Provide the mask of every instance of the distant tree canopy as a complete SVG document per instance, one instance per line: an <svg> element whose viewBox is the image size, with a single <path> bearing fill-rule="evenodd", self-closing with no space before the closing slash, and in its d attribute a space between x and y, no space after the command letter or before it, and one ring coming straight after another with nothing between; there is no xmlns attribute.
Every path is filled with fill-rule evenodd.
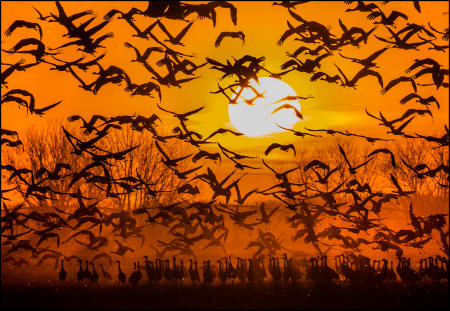
<svg viewBox="0 0 450 311"><path fill-rule="evenodd" d="M146 205L151 206L176 201L184 195L177 193L176 189L181 186L182 181L175 176L173 172L160 161L161 156L154 144L152 136L146 131L142 132L134 131L129 126L125 126L120 130L114 131L98 143L98 147L114 152L125 150L134 146L139 146L127 154L124 160L112 160L108 169L113 179L119 179L139 175L148 186L126 193L125 183L113 183L111 191L118 193L123 193L114 198L108 198L105 191L106 187L99 182L87 182L82 178L72 184L73 176L91 163L91 158L85 153L78 155L73 153L73 148L67 141L62 130L62 123L55 121L28 128L22 138L24 145L24 151L14 148L2 148L2 158L4 163L23 168L29 167L35 175L41 168L54 169L58 163L64 163L70 165L70 170L61 169L61 175L67 177L55 180L45 180L40 186L50 186L53 190L65 193L70 191L76 192L79 188L85 197L100 199L107 199L104 205L109 207L130 210ZM21 191L20 196L35 207L43 204L55 204L60 208L67 207L72 200L70 196L52 193L53 200L40 201L32 197L25 197L25 184L19 179L15 179L15 183ZM165 146L165 152L170 156L175 157L186 152L187 146L169 142ZM65 124L65 128L71 131L75 136L83 137L82 130L74 126ZM93 167L92 174L103 174L101 167ZM191 164L186 161L179 164L180 169L187 169ZM2 183L8 180L3 178Z"/></svg>

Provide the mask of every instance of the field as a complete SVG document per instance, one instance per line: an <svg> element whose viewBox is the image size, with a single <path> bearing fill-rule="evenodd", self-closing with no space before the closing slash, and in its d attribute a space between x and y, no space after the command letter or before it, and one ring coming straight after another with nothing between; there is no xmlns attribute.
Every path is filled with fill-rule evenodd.
<svg viewBox="0 0 450 311"><path fill-rule="evenodd" d="M201 285L195 287L187 285L178 286L172 285L162 285L156 288L144 285L139 287L123 286L99 287L69 286L27 287L22 285L2 287L2 308L13 309L30 309L36 307L47 310L60 310L87 309L100 310L107 309L111 310L118 309L136 310L147 309L180 309L197 310L228 309L253 309L318 310L323 309L346 310L442 310L447 309L449 305L448 284L416 284L406 285L399 283L371 285L309 284L299 284L291 286L276 286L268 282L263 284L247 285L220 285L208 287Z"/></svg>

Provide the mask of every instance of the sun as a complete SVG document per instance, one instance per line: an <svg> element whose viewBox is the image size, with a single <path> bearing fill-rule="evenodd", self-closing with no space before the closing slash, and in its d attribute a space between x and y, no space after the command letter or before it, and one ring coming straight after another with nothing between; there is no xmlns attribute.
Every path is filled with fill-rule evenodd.
<svg viewBox="0 0 450 311"><path fill-rule="evenodd" d="M269 77L260 77L259 84L254 80L250 80L249 85L264 97L257 97L254 91L249 87L245 87L235 104L229 103L229 117L232 124L235 128L246 136L255 137L285 131L277 125L290 129L300 120L294 109L287 106L276 111L280 107L286 105L290 105L300 112L301 107L296 93L291 86L281 80ZM236 88L236 93L240 93L240 88ZM233 93L232 99L236 96Z"/></svg>

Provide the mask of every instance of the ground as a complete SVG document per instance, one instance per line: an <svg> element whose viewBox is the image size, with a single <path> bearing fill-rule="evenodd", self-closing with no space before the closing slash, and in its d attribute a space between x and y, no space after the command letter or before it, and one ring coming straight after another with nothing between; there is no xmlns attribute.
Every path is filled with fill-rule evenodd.
<svg viewBox="0 0 450 311"><path fill-rule="evenodd" d="M449 308L449 299L448 284L407 284L400 283L364 285L324 284L297 284L293 286L275 286L269 282L261 284L249 285L219 285L207 287L203 285L189 286L161 285L157 287L153 287L143 284L137 287L125 286L98 287L89 285L85 286L72 286L58 285L43 287L14 286L10 284L2 284L2 310L9 309L43 309L48 310L91 309L95 310L112 309L140 310L145 309L186 309L197 310L226 309L270 309L274 310L287 309L317 310L321 309L346 310L416 310L420 309L437 310L443 310Z"/></svg>

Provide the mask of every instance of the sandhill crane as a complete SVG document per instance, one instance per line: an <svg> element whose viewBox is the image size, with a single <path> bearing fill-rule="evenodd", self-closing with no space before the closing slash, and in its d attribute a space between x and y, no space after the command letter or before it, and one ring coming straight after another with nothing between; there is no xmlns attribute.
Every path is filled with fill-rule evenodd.
<svg viewBox="0 0 450 311"><path fill-rule="evenodd" d="M118 265L118 277L119 283L125 284L126 278L126 276L121 269L120 262L118 259L116 262Z"/></svg>
<svg viewBox="0 0 450 311"><path fill-rule="evenodd" d="M91 272L89 270L89 262L90 261L86 260L86 266L84 272L84 278L88 280L91 280L92 276Z"/></svg>
<svg viewBox="0 0 450 311"><path fill-rule="evenodd" d="M138 260L137 265L136 280L136 284L140 282L138 281L140 281L142 277L142 273L140 269L140 263Z"/></svg>
<svg viewBox="0 0 450 311"><path fill-rule="evenodd" d="M247 272L246 261L243 259L239 257L238 258L238 263L236 268L237 270L237 275L239 279L241 284L245 283L247 278Z"/></svg>
<svg viewBox="0 0 450 311"><path fill-rule="evenodd" d="M216 278L216 273L212 270L210 262L210 260L204 262L204 267L203 274L204 282L208 285L209 285L214 282L215 276Z"/></svg>
<svg viewBox="0 0 450 311"><path fill-rule="evenodd" d="M194 267L193 278L194 282L200 281L200 277L198 269L197 261L194 262Z"/></svg>
<svg viewBox="0 0 450 311"><path fill-rule="evenodd" d="M227 281L227 274L225 269L223 269L222 264L222 260L217 260L217 262L219 265L219 270L218 275L220 280L224 283Z"/></svg>
<svg viewBox="0 0 450 311"><path fill-rule="evenodd" d="M199 275L196 265L194 269L193 259L189 259L190 264L189 269L189 274L192 284L192 285L196 285L196 282L199 281L200 281L199 276ZM195 261L195 265L197 264Z"/></svg>
<svg viewBox="0 0 450 311"><path fill-rule="evenodd" d="M229 283L230 283L234 284L234 280L236 277L236 271L232 264L231 260L231 256L229 256L228 259L225 256L225 261L226 269L225 267L226 275L227 279L228 277Z"/></svg>
<svg viewBox="0 0 450 311"><path fill-rule="evenodd" d="M64 269L64 260L61 260L61 269L59 273L59 280L63 282L66 278L67 277L67 273Z"/></svg>
<svg viewBox="0 0 450 311"><path fill-rule="evenodd" d="M164 277L166 281L172 281L173 277L173 273L172 270L169 265L170 261L169 260L165 260L165 262Z"/></svg>
<svg viewBox="0 0 450 311"><path fill-rule="evenodd" d="M173 256L173 265L172 270L173 280L175 280L176 284L178 284L177 282L179 278L179 273L180 271L176 263L176 258L177 257Z"/></svg>
<svg viewBox="0 0 450 311"><path fill-rule="evenodd" d="M247 277L249 281L249 282L253 283L255 279L255 277L253 261L252 259L248 259L249 265L247 273Z"/></svg>
<svg viewBox="0 0 450 311"><path fill-rule="evenodd" d="M103 277L108 280L112 280L112 277L110 273L105 270L104 269L104 268L102 264L98 265L100 266L102 274Z"/></svg>
<svg viewBox="0 0 450 311"><path fill-rule="evenodd" d="M327 260L327 256L325 255L326 256L322 256L322 268L323 274L326 280L330 281L334 280L339 279L339 277L335 270L328 266Z"/></svg>
<svg viewBox="0 0 450 311"><path fill-rule="evenodd" d="M79 261L79 270L77 274L77 278L80 283L83 280L84 276L84 272L82 266L82 261L81 259L77 260Z"/></svg>
<svg viewBox="0 0 450 311"><path fill-rule="evenodd" d="M99 276L95 268L95 266L94 262L91 262L92 268L91 280L93 283L97 283L99 278Z"/></svg>

